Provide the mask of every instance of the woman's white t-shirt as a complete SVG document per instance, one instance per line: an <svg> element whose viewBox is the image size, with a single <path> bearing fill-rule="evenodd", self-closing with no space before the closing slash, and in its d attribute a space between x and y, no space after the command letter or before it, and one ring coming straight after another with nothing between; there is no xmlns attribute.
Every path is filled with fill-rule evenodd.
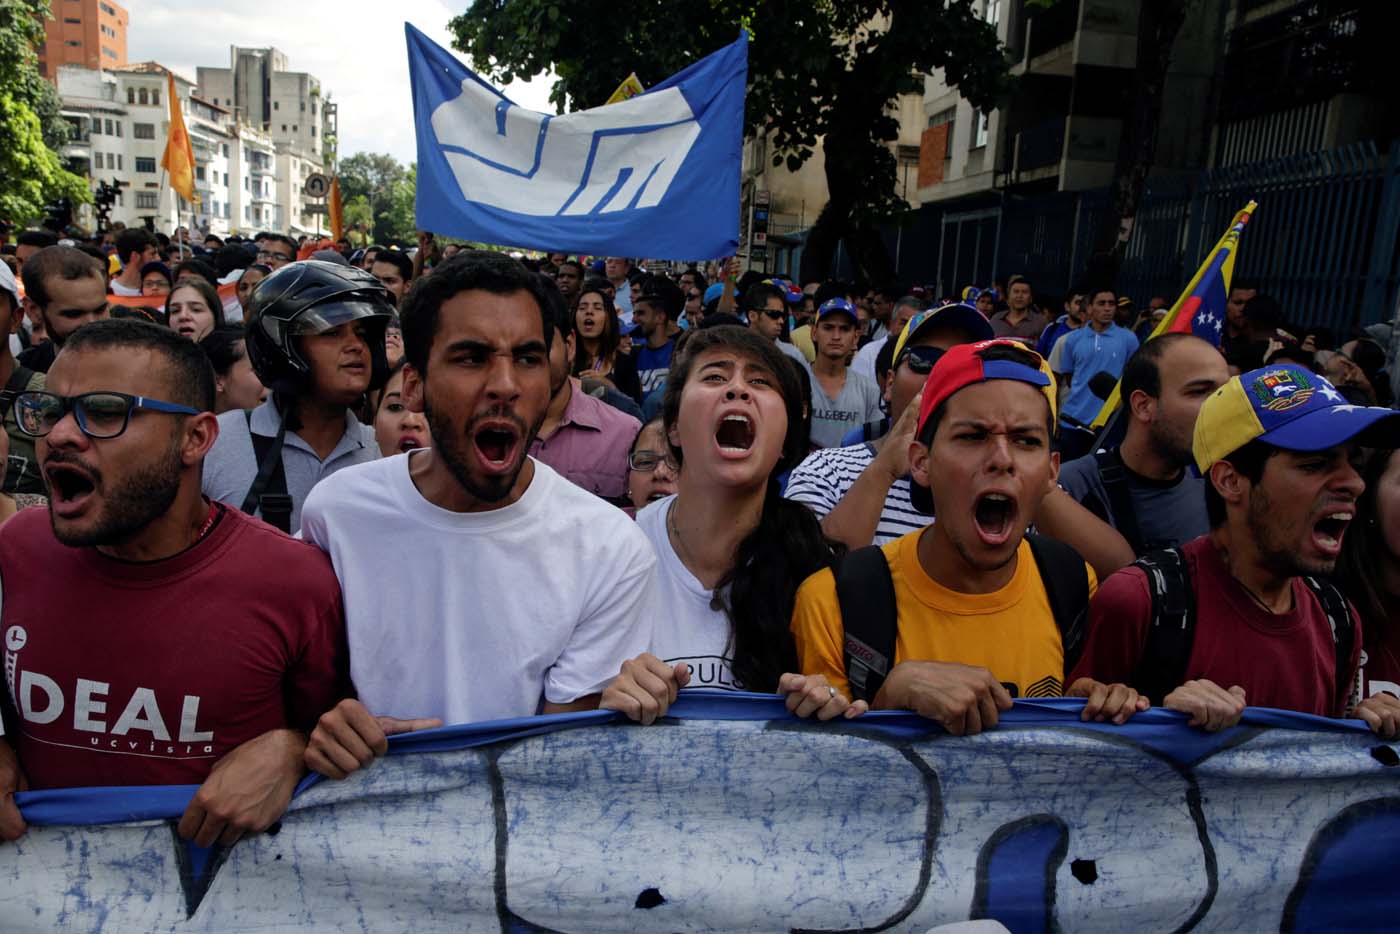
<svg viewBox="0 0 1400 934"><path fill-rule="evenodd" d="M667 516L677 497L673 495L647 505L636 514L636 523L651 543L657 558L657 572L662 611L653 625L651 653L671 664L684 662L692 669L689 686L743 691L732 671L731 625L724 612L712 608L713 591L704 587L682 562L671 544L667 529Z"/></svg>

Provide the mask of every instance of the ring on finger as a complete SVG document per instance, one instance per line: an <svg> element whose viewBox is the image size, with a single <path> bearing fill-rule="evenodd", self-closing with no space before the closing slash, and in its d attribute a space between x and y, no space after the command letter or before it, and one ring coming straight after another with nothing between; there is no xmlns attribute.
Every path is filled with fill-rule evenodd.
<svg viewBox="0 0 1400 934"><path fill-rule="evenodd" d="M838 693L836 689L832 686L828 686L829 697L834 698Z"/></svg>

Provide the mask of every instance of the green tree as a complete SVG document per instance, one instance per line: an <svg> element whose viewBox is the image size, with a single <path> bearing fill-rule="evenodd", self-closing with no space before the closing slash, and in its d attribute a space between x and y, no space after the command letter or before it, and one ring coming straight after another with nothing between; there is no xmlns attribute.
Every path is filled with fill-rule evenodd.
<svg viewBox="0 0 1400 934"><path fill-rule="evenodd" d="M892 279L893 268L875 224L905 207L896 194L896 163L889 144L897 138L898 124L890 111L899 94L922 91L922 74L938 69L976 106L990 109L1009 86L1009 71L993 27L982 20L970 0L651 0L475 0L467 11L451 21L455 47L468 54L475 68L502 82L533 77L552 67L558 75L550 98L559 110L600 105L624 76L633 71L649 87L734 39L742 25L751 31L745 132L772 132L774 163L796 170L812 155L821 137L829 199L809 234L801 277L825 275L837 242L842 239L868 278L878 282Z"/></svg>
<svg viewBox="0 0 1400 934"><path fill-rule="evenodd" d="M383 244L393 241L409 244L415 242L414 211L414 196L416 185L416 166L406 168L391 155L375 153L357 153L340 160L337 171L346 208L347 223L360 223L368 229L371 241Z"/></svg>
<svg viewBox="0 0 1400 934"><path fill-rule="evenodd" d="M63 197L75 203L91 201L91 194L85 180L65 169L56 150L68 140L69 126L61 116L56 91L37 71L35 47L44 39L44 19L50 15L47 0L5 0L0 5L0 217L26 224L41 216L46 202Z"/></svg>

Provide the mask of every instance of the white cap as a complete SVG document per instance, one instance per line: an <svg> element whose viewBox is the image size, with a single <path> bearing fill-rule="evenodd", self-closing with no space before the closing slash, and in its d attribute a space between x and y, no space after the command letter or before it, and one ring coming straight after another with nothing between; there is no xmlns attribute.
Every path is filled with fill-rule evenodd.
<svg viewBox="0 0 1400 934"><path fill-rule="evenodd" d="M0 261L0 291L8 292L12 296L14 310L20 309L21 301L18 284L15 274L6 262Z"/></svg>

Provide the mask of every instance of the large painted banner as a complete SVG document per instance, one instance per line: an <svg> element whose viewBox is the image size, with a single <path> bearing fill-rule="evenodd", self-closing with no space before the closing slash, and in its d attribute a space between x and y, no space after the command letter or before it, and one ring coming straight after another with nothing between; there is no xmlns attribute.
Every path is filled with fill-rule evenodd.
<svg viewBox="0 0 1400 934"><path fill-rule="evenodd" d="M696 693L677 704L672 718L651 727L618 724L610 713L593 713L450 728L394 739L390 756L344 782L308 782L275 832L244 840L225 853L193 850L173 830L192 789L92 789L24 794L19 800L32 829L19 843L0 846L0 931L635 931L917 931L968 919L996 919L1013 931L1107 932L1393 930L1400 922L1400 758L1358 725L1253 709L1239 728L1213 736L1188 728L1178 714L1152 709L1125 727L1080 723L1077 700L1021 701L996 730L973 738L951 738L912 714L878 713L837 725L795 721L773 698Z"/></svg>

